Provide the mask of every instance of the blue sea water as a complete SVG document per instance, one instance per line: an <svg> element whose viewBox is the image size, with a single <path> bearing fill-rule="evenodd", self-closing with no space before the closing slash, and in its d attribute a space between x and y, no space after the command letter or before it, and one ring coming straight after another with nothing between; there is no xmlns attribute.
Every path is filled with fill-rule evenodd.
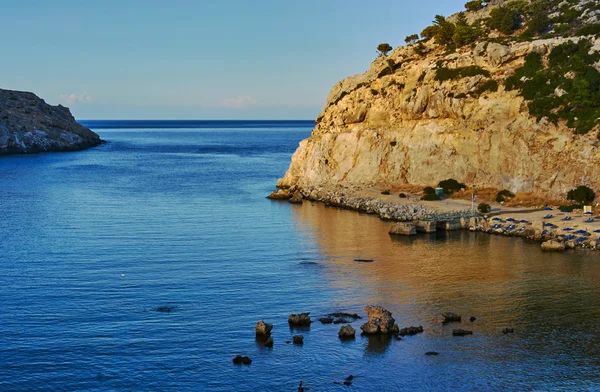
<svg viewBox="0 0 600 392"><path fill-rule="evenodd" d="M109 143L83 152L0 157L0 370L1 391L295 391L301 379L309 391L396 391L600 390L600 257L595 253L582 251L542 255L538 245L515 239L471 233L448 233L397 239L387 235L388 224L374 217L308 203L298 206L264 199L285 171L300 140L310 135L313 122L87 122ZM359 312L368 304L379 304L391 310L401 327L423 324L425 333L399 340L360 337L345 343L336 338L340 326L315 323L306 331L289 330L288 313L310 312L314 319L335 311ZM261 319L274 324L272 350L255 341L253 326ZM464 315L462 324L442 325L440 314L448 310ZM234 366L231 359L240 353L254 359L250 366ZM305 336L303 347L284 343L299 332ZM452 337L452 328L473 329L473 336ZM355 376L350 387L341 384L348 375ZM515 327L515 334L501 334L504 327ZM374 263L355 263L356 258L374 259ZM172 312L157 312L158 307L173 307ZM440 356L424 356L427 351L438 351ZM351 323L357 331L364 319Z"/></svg>

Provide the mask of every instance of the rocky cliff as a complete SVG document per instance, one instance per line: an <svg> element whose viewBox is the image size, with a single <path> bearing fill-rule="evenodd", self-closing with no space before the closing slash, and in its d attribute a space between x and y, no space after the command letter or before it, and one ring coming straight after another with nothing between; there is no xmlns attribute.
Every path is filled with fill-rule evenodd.
<svg viewBox="0 0 600 392"><path fill-rule="evenodd" d="M47 104L33 93L6 90L0 89L0 155L62 151L69 151L80 150L96 146L103 142L98 135L76 122L68 108L60 105L52 106Z"/></svg>
<svg viewBox="0 0 600 392"><path fill-rule="evenodd" d="M507 80L521 69L533 52L547 68L552 51L563 44L583 40L590 41L590 53L600 51L600 40L591 35L583 37L575 34L556 35L560 23L555 23L551 32L527 39L517 39L491 30L471 44L452 50L433 39L395 49L390 55L377 58L365 73L344 79L333 87L311 137L301 142L284 177L277 182L280 188L299 187L303 189L338 186L365 187L369 186L422 185L436 185L441 179L454 178L471 186L509 189L515 192L530 192L547 196L559 196L575 186L585 183L600 189L600 143L597 137L597 126L584 134L577 134L572 123L555 115L567 106L549 110L548 116L531 115L529 105L520 90L507 88ZM588 15L583 24L597 23L598 1L579 1L579 15ZM473 13L466 13L470 24L490 15L490 10L507 2L496 1ZM572 2L556 3L551 16L559 20ZM552 97L557 99L568 92L557 87ZM526 83L527 77L522 77L517 83ZM574 79L566 72L563 79ZM597 74L599 66L596 62L593 66Z"/></svg>

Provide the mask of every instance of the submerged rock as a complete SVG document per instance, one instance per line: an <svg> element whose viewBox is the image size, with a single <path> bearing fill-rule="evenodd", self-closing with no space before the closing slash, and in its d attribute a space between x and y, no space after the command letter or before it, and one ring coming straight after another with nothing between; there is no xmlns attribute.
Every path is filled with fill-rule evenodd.
<svg viewBox="0 0 600 392"><path fill-rule="evenodd" d="M462 317L459 315L455 314L451 312L444 312L446 313L442 313L442 315L444 318L444 323L455 322L461 322Z"/></svg>
<svg viewBox="0 0 600 392"><path fill-rule="evenodd" d="M361 318L358 314L354 313L353 314L341 312L337 312L335 313L331 313L328 315L329 317L348 318L357 319L361 319Z"/></svg>
<svg viewBox="0 0 600 392"><path fill-rule="evenodd" d="M250 365L252 362L252 361L248 356L244 356L238 355L233 359L233 363L236 364Z"/></svg>
<svg viewBox="0 0 600 392"><path fill-rule="evenodd" d="M379 306L368 306L364 308L368 315L368 322L361 326L361 330L366 334L391 334L399 332L399 328L394 319L389 311Z"/></svg>
<svg viewBox="0 0 600 392"><path fill-rule="evenodd" d="M461 336L472 335L473 333L473 331L461 329L454 329L453 332L453 336Z"/></svg>
<svg viewBox="0 0 600 392"><path fill-rule="evenodd" d="M332 324L334 321L334 319L330 317L324 317L319 319L319 321L323 324Z"/></svg>
<svg viewBox="0 0 600 392"><path fill-rule="evenodd" d="M438 352L428 351L430 352L426 352L425 355L428 356L438 356L439 354Z"/></svg>
<svg viewBox="0 0 600 392"><path fill-rule="evenodd" d="M294 336L293 337L293 343L297 345L303 345L303 336L301 335L296 335Z"/></svg>
<svg viewBox="0 0 600 392"><path fill-rule="evenodd" d="M402 336L410 335L409 336L415 335L419 333L422 333L424 330L423 326L417 326L419 327L410 326L412 327L403 328L399 331L399 335Z"/></svg>
<svg viewBox="0 0 600 392"><path fill-rule="evenodd" d="M345 319L343 318L339 318L334 320L333 324L345 324L349 322Z"/></svg>
<svg viewBox="0 0 600 392"><path fill-rule="evenodd" d="M305 312L307 313L294 314L290 314L289 319L288 317L288 322L291 327L303 327L310 326L311 322L312 322L310 317L309 316L310 312Z"/></svg>
<svg viewBox="0 0 600 392"><path fill-rule="evenodd" d="M514 328L505 328L502 330L503 334L511 334L515 332Z"/></svg>
<svg viewBox="0 0 600 392"><path fill-rule="evenodd" d="M259 337L266 337L270 336L271 331L274 325L270 324L266 324L263 320L260 320L255 327L256 336Z"/></svg>
<svg viewBox="0 0 600 392"><path fill-rule="evenodd" d="M355 336L356 330L349 324L346 325L341 327L339 333L338 332L338 337L343 340L348 339L353 339Z"/></svg>

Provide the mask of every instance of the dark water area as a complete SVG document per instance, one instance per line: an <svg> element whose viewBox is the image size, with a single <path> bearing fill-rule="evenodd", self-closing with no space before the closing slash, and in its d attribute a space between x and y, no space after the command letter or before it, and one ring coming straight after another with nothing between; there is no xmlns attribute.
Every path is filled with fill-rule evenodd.
<svg viewBox="0 0 600 392"><path fill-rule="evenodd" d="M60 390L65 391L295 391L301 379L309 391L506 391L600 390L600 259L594 252L541 253L538 245L517 239L462 232L392 239L387 233L388 224L375 217L306 203L299 206L264 199L287 168L298 142L309 135L313 126L245 127L243 123L223 127L94 129L109 143L83 152L0 157L0 197L3 211L0 226L0 391ZM340 326L314 323L304 334L303 347L284 343L297 333L286 325L289 313L310 312L314 319L338 310L364 315L363 306L376 303L391 310L400 326L423 325L426 332L401 340L360 337L344 343L336 337ZM260 318L274 325L274 348L268 349L255 341L253 327ZM439 314L448 310L463 315L463 323L443 325ZM235 366L231 361L236 354L248 355L254 360L250 366ZM452 337L453 327L474 330L473 336ZM353 374L352 387L336 384ZM515 334L503 335L502 328L515 328ZM438 351L440 356L424 356L427 351ZM373 263L355 263L359 259L374 259ZM364 319L351 323L357 331Z"/></svg>

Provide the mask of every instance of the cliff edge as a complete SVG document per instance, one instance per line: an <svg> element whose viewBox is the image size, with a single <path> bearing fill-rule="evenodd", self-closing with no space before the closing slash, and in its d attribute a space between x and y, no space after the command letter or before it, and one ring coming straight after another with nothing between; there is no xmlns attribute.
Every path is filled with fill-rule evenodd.
<svg viewBox="0 0 600 392"><path fill-rule="evenodd" d="M498 188L547 196L563 196L570 189L583 183L600 189L600 146L598 122L600 115L600 26L598 22L600 2L592 0L570 1L471 1L474 9L448 18L437 17L434 24L423 31L421 40L406 38L410 44L378 57L365 73L344 79L333 87L311 137L301 142L284 177L278 181L278 188L364 187L379 186L388 188L407 184L435 186L441 179L454 178L470 186ZM507 12L514 24L507 26L499 24ZM455 33L448 39L444 37L446 27Z"/></svg>
<svg viewBox="0 0 600 392"><path fill-rule="evenodd" d="M0 155L19 154L60 151L71 151L80 150L96 146L103 143L98 135L75 121L68 108L61 105L52 106L32 93L7 90L0 89Z"/></svg>

